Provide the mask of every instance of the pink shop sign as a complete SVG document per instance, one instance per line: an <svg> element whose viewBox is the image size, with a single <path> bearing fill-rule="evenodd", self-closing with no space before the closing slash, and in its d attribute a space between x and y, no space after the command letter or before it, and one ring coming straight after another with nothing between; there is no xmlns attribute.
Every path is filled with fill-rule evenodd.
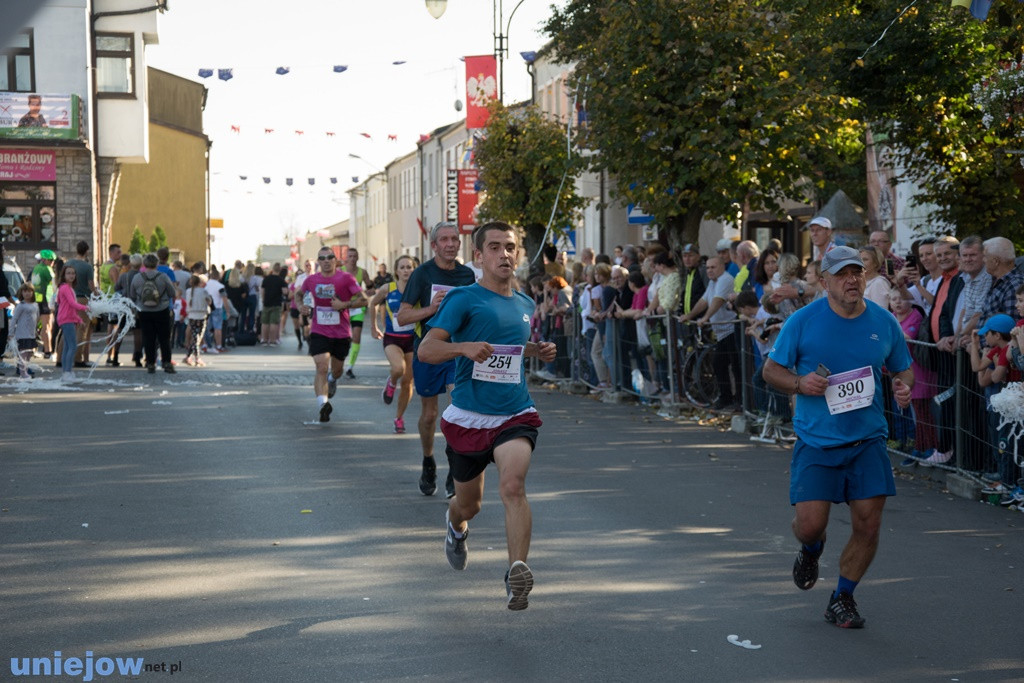
<svg viewBox="0 0 1024 683"><path fill-rule="evenodd" d="M56 177L56 156L54 151L42 150L30 150L4 149L0 148L0 181L54 181Z"/></svg>

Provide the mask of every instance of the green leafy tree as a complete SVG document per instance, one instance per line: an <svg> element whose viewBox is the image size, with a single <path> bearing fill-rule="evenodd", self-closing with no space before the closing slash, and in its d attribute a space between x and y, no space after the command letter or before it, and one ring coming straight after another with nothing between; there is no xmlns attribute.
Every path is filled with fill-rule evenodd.
<svg viewBox="0 0 1024 683"><path fill-rule="evenodd" d="M827 79L798 69L803 51L801 23L806 9L798 1L656 0L625 2L618 0L569 0L562 10L556 10L546 27L556 60L574 65L573 85L590 119L583 143L598 151L594 163L614 178L613 197L638 204L658 219L674 244L697 239L702 217L734 220L741 208L779 211L787 198L811 201L831 193L837 183L863 177L863 171L851 175L850 166L863 168L863 125L856 100L839 94Z"/></svg>
<svg viewBox="0 0 1024 683"><path fill-rule="evenodd" d="M139 227L135 226L132 233L128 249L129 254L142 254L146 252L148 248L148 243L146 239L143 235Z"/></svg>
<svg viewBox="0 0 1024 683"><path fill-rule="evenodd" d="M156 225L154 229L153 235L156 239L158 249L159 248L168 246L167 236L164 230L160 225Z"/></svg>
<svg viewBox="0 0 1024 683"><path fill-rule="evenodd" d="M806 36L806 69L815 69L841 91L863 102L863 117L893 144L892 150L905 178L922 187L921 200L939 206L934 219L955 226L961 234L1003 235L1024 244L1024 157L1011 151L1021 149L1024 130L1024 67L1018 69L1020 80L1000 83L1000 76L1012 76L1010 64L1020 63L1024 40L1024 4L1017 2L995 2L986 21L976 21L962 8L950 8L949 3L917 3L897 18L898 9L887 3L843 0L826 5L811 24L818 30Z"/></svg>
<svg viewBox="0 0 1024 683"><path fill-rule="evenodd" d="M555 238L573 222L585 201L574 193L575 181L586 165L577 154L570 154L567 148L565 128L542 114L532 106L508 108L493 102L485 138L476 147L475 155L485 196L479 208L480 221L500 220L523 228L525 232L524 244L527 256L532 259L539 249L548 221L557 202L552 224Z"/></svg>

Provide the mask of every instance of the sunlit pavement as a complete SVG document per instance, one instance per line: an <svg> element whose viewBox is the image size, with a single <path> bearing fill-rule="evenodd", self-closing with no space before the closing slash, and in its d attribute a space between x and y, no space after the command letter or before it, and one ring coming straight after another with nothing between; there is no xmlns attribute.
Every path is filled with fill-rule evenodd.
<svg viewBox="0 0 1024 683"><path fill-rule="evenodd" d="M545 423L528 481L535 525L530 561L537 583L525 613L505 610L502 577L507 561L496 471L489 470L484 509L472 524L467 571L451 571L443 555L444 498L419 495L418 398L406 413L407 434L393 434L394 407L380 402L385 370L380 344L366 335L354 380L340 380L330 424L316 426L311 361L288 339L278 348L248 348L206 358L210 367L155 375L130 367L96 369L91 380L64 391L49 373L30 383L0 380L0 604L3 608L0 679L12 678L11 659L34 658L144 658L146 680L174 673L172 681L498 680L1020 680L1024 675L1019 623L1024 607L1024 514L956 498L919 480L899 482L899 495L887 504L879 555L856 595L867 629L850 633L826 624L822 617L849 527L846 506L835 506L820 582L806 594L793 587L790 572L796 546L789 529L788 451L704 427L663 419L646 409L538 390L534 394ZM440 478L447 472L439 435Z"/></svg>

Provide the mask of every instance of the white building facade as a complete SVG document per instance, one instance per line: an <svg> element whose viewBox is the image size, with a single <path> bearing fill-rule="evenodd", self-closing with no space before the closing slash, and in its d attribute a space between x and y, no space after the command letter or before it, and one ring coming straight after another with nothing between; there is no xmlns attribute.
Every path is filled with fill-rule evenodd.
<svg viewBox="0 0 1024 683"><path fill-rule="evenodd" d="M4 44L0 48L0 97L7 114L0 116L0 239L23 268L34 266L34 254L42 249L53 249L63 259L74 255L77 241L89 242L93 260L104 259L109 239L109 221L116 198L120 163L147 163L149 152L149 124L145 47L158 41L158 19L165 6L153 0L60 0L41 3L16 29L6 27Z"/></svg>

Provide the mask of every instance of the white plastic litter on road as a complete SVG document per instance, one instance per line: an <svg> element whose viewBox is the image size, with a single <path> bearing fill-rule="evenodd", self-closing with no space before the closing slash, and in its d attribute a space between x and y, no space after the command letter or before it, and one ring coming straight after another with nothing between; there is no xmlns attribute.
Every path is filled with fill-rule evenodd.
<svg viewBox="0 0 1024 683"><path fill-rule="evenodd" d="M748 649L755 650L763 647L759 644L752 644L750 640L746 639L742 641L739 640L739 636L734 634L726 636L729 643Z"/></svg>

